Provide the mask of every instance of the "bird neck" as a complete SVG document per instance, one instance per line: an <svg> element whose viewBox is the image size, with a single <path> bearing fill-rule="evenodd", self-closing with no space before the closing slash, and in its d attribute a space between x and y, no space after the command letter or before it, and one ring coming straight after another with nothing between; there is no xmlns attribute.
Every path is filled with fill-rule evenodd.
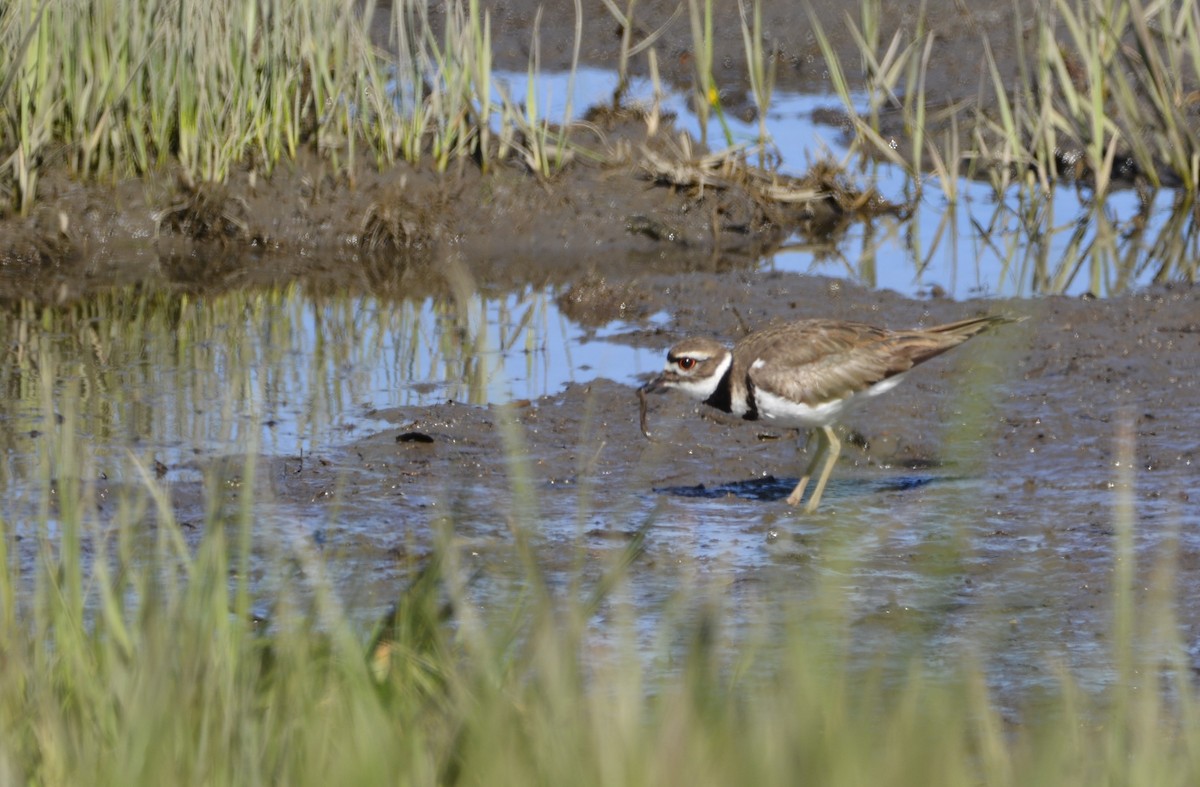
<svg viewBox="0 0 1200 787"><path fill-rule="evenodd" d="M723 412L730 413L734 412L732 376L734 365L731 361L726 367L713 392L703 403Z"/></svg>
<svg viewBox="0 0 1200 787"><path fill-rule="evenodd" d="M726 413L730 413L744 420L755 421L760 418L753 385L746 379L743 366L731 354L730 360L712 393L703 403Z"/></svg>

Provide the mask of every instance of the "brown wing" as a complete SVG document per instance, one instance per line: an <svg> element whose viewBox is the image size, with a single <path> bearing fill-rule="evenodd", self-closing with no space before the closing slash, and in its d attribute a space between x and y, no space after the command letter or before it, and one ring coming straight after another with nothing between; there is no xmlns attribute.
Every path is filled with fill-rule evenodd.
<svg viewBox="0 0 1200 787"><path fill-rule="evenodd" d="M808 404L815 404L862 390L884 379L907 371L917 364L963 342L977 331L889 331L864 324L819 320L810 320L767 329L747 337L735 349L736 372L744 373L752 386ZM772 363L756 369L752 364L765 355L772 357Z"/></svg>

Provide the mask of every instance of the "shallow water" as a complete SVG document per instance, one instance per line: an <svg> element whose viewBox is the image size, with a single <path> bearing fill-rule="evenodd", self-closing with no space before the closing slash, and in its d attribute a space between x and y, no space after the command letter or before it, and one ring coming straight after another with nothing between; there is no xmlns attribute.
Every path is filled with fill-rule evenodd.
<svg viewBox="0 0 1200 787"><path fill-rule="evenodd" d="M0 316L0 330L31 357L26 369L9 369L9 386L18 391L0 406L0 418L8 435L27 435L47 428L45 392L38 387L36 360L48 359L60 372L53 384L56 396L77 385L81 394L80 428L102 456L135 447L172 466L202 456L255 449L269 455L300 454L346 442L353 435L386 427L370 414L379 409L420 406L451 400L473 405L500 404L558 393L567 382L588 381L600 373L629 384L661 366L658 351L609 340L635 328L620 320L600 329L580 327L558 311L556 287L530 288L494 296L474 293L466 304L432 296L399 302L362 294L315 296L295 287L272 293L234 292L191 304L185 296L135 294L134 290L106 294L56 313L47 329L38 314ZM9 476L16 473L22 449L8 452ZM663 314L650 317L639 329L663 323Z"/></svg>

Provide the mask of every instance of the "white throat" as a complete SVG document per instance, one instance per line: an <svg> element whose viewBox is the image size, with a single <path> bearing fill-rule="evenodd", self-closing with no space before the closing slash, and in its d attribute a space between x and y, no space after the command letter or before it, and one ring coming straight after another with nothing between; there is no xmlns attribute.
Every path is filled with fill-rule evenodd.
<svg viewBox="0 0 1200 787"><path fill-rule="evenodd" d="M677 388L693 398L702 401L707 400L717 389L729 368L732 362L732 352L726 351L712 374L702 377L683 379L676 383Z"/></svg>

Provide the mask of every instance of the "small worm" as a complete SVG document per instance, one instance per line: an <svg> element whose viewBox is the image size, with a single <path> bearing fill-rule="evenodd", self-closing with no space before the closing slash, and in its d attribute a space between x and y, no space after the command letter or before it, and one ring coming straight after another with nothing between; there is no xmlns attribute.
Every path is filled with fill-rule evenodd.
<svg viewBox="0 0 1200 787"><path fill-rule="evenodd" d="M654 440L651 433L648 429L647 424L647 411L648 407L647 402L646 392L644 388L638 388L639 410L639 420L640 428L643 434L647 439Z"/></svg>

